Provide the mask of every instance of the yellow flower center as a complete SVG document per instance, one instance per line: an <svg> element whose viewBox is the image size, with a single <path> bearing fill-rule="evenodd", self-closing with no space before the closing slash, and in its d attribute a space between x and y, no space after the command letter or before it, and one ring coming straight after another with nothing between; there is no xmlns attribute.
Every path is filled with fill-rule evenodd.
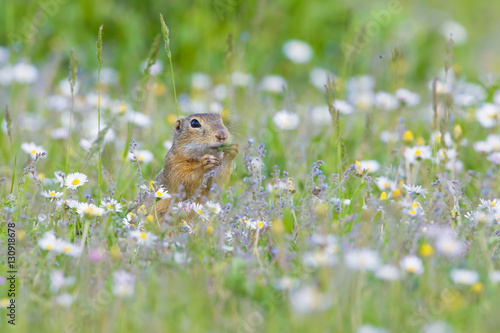
<svg viewBox="0 0 500 333"><path fill-rule="evenodd" d="M67 246L62 250L66 253L67 253L71 251L71 247Z"/></svg>
<svg viewBox="0 0 500 333"><path fill-rule="evenodd" d="M386 192L382 192L380 196L380 200L382 201L383 200L387 200L387 194Z"/></svg>
<svg viewBox="0 0 500 333"><path fill-rule="evenodd" d="M416 215L416 212L413 208L410 212L411 215Z"/></svg>
<svg viewBox="0 0 500 333"><path fill-rule="evenodd" d="M140 154L137 156L138 161L142 161L140 162L144 161L144 156Z"/></svg>
<svg viewBox="0 0 500 333"><path fill-rule="evenodd" d="M146 232L142 231L140 235L140 238L144 240L146 240L147 236Z"/></svg>
<svg viewBox="0 0 500 333"><path fill-rule="evenodd" d="M148 215L146 219L148 222L153 222L154 220L154 219L153 215Z"/></svg>
<svg viewBox="0 0 500 333"><path fill-rule="evenodd" d="M264 225L262 221L259 221L257 224L257 225L259 229L263 227L263 225Z"/></svg>
<svg viewBox="0 0 500 333"><path fill-rule="evenodd" d="M107 204L107 208L111 210L112 208L113 210L113 206L111 204Z"/></svg>
<svg viewBox="0 0 500 333"><path fill-rule="evenodd" d="M93 207L88 207L90 208L84 209L84 216L85 214L88 218L90 216L91 218L94 214L94 212Z"/></svg>
<svg viewBox="0 0 500 333"><path fill-rule="evenodd" d="M479 293L483 291L484 287L484 286L481 282L478 282L474 283L471 287L472 291L476 293Z"/></svg>
<svg viewBox="0 0 500 333"><path fill-rule="evenodd" d="M417 149L415 152L416 157L417 156L420 156L422 154L420 150Z"/></svg>
<svg viewBox="0 0 500 333"><path fill-rule="evenodd" d="M154 180L151 180L149 184L149 188L152 189L154 188L154 184L155 184Z"/></svg>
<svg viewBox="0 0 500 333"><path fill-rule="evenodd" d="M76 186L76 185L80 184L80 180L78 179L76 179L72 181L72 185Z"/></svg>
<svg viewBox="0 0 500 333"><path fill-rule="evenodd" d="M159 191L157 192L156 193L157 198L158 197L162 197L163 193Z"/></svg>
<svg viewBox="0 0 500 333"><path fill-rule="evenodd" d="M408 267L408 271L412 273L415 272L415 267Z"/></svg>
<svg viewBox="0 0 500 333"><path fill-rule="evenodd" d="M203 211L200 209L197 210L198 214L203 215Z"/></svg>
<svg viewBox="0 0 500 333"><path fill-rule="evenodd" d="M50 191L49 195L51 196L55 196L56 195L55 191Z"/></svg>
<svg viewBox="0 0 500 333"><path fill-rule="evenodd" d="M410 142L414 140L414 137L412 132L410 131L406 131L403 135L402 140L406 142Z"/></svg>
<svg viewBox="0 0 500 333"><path fill-rule="evenodd" d="M432 256L434 254L434 250L432 246L430 244L424 243L422 246L420 251L423 256Z"/></svg>
<svg viewBox="0 0 500 333"><path fill-rule="evenodd" d="M49 244L49 245L46 246L47 251L48 250L52 250L53 248L53 246Z"/></svg>
<svg viewBox="0 0 500 333"><path fill-rule="evenodd" d="M121 101L119 108L119 112L120 114L124 114L126 112L127 108L127 107L126 103L122 102Z"/></svg>
<svg viewBox="0 0 500 333"><path fill-rule="evenodd" d="M492 201L490 203L491 206L496 207L496 202Z"/></svg>
<svg viewBox="0 0 500 333"><path fill-rule="evenodd" d="M36 150L32 150L31 154L36 154Z"/></svg>

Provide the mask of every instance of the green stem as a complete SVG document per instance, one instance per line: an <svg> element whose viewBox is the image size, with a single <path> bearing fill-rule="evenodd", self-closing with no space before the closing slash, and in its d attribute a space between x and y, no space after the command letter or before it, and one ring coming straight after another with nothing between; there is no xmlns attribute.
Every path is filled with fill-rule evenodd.
<svg viewBox="0 0 500 333"><path fill-rule="evenodd" d="M82 240L81 245L80 244L82 251L83 249L86 241L89 228L90 224L90 219L85 219L85 223L83 232L83 236Z"/></svg>
<svg viewBox="0 0 500 333"><path fill-rule="evenodd" d="M101 197L101 151L99 148L98 157L98 200L100 203ZM100 117L101 119L100 110L100 73L101 67L99 64L98 77L98 133L100 133Z"/></svg>

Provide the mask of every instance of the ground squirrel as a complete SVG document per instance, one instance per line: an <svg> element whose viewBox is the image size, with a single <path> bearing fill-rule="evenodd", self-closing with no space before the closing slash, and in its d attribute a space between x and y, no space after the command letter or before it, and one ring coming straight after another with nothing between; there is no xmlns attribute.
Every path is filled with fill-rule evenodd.
<svg viewBox="0 0 500 333"><path fill-rule="evenodd" d="M205 174L215 169L217 173L208 180L207 187L202 189L201 198L207 195L213 183L223 186L230 176L232 169L232 162L239 150L238 144L232 142L232 137L219 114L203 114L194 114L177 120L174 125L174 136L172 146L166 155L164 167L155 178L157 186L167 189L170 194L177 193L180 185L184 186L186 198L190 198L202 184ZM161 199L153 208L153 215L160 217L167 211L170 203L170 199Z"/></svg>

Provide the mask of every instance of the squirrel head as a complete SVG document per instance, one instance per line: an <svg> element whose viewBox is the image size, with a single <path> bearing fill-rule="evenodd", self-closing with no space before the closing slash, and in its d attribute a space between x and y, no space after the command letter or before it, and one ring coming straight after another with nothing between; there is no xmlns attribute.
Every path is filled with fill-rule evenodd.
<svg viewBox="0 0 500 333"><path fill-rule="evenodd" d="M216 155L221 155L220 146L231 143L232 137L222 120L221 116L217 114L204 113L190 115L177 120L174 125L174 135L172 148L175 148L186 156L192 158L199 158L207 154Z"/></svg>

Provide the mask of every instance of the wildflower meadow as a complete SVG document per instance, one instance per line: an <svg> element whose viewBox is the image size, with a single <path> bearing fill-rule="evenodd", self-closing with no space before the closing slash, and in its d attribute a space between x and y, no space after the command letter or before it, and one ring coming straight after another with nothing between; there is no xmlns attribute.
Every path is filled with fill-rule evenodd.
<svg viewBox="0 0 500 333"><path fill-rule="evenodd" d="M430 0L354 1L247 0L157 1L2 0L0 22L0 332L268 332L443 333L500 332L500 70L498 22L500 3L490 0L476 3L462 0L438 4ZM174 137L182 117L206 113L218 114L239 148L228 183L219 185L208 180L217 175L220 165L202 176L203 183L193 196L167 189L158 179L168 150L181 151ZM167 214L156 216L150 206L169 199ZM188 141L186 151L196 146ZM192 128L206 126L197 121Z"/></svg>

